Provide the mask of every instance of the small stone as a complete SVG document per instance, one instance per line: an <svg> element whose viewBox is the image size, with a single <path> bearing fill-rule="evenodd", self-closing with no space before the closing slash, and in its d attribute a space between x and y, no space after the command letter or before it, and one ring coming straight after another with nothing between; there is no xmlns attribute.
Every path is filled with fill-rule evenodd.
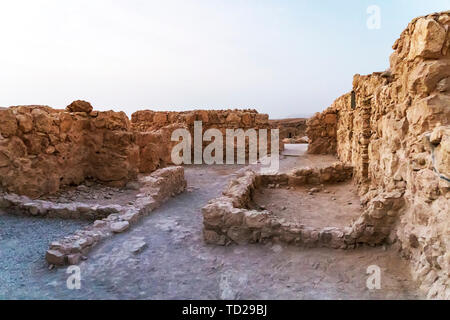
<svg viewBox="0 0 450 320"><path fill-rule="evenodd" d="M110 225L111 231L115 233L120 233L128 229L129 227L129 222L125 221L118 221L120 222L115 222Z"/></svg>
<svg viewBox="0 0 450 320"><path fill-rule="evenodd" d="M78 248L78 246L82 248L82 249L88 246L89 244L88 240L84 239L86 238L82 238L78 240L74 243Z"/></svg>
<svg viewBox="0 0 450 320"><path fill-rule="evenodd" d="M73 112L85 112L88 114L92 112L93 108L89 102L81 100L76 100L66 107L66 111Z"/></svg>
<svg viewBox="0 0 450 320"><path fill-rule="evenodd" d="M60 251L54 250L48 250L46 253L46 259L49 264L59 265L63 265L65 264L64 259L64 253L63 255Z"/></svg>

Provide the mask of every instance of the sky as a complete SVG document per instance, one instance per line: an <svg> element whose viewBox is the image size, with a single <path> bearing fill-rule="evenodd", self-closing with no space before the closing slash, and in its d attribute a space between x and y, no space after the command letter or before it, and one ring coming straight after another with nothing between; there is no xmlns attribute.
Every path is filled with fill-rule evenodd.
<svg viewBox="0 0 450 320"><path fill-rule="evenodd" d="M367 74L388 69L393 44L410 21L415 17L439 11L450 10L450 0L314 0L84 0L0 0L0 106L39 104L62 109L76 99L89 100L96 110L124 110L128 115L140 109L172 110L254 108L275 118L309 116L326 108L339 96L351 90L353 74ZM380 11L379 28L368 28L367 21L375 16L367 8L376 5Z"/></svg>

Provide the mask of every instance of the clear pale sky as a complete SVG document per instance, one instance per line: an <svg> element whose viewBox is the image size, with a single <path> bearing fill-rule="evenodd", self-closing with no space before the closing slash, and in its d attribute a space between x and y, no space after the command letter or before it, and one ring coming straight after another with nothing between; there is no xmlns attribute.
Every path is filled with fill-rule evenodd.
<svg viewBox="0 0 450 320"><path fill-rule="evenodd" d="M411 19L417 16L450 9L450 0L339 0L305 1L271 0L178 0L75 0L1 0L0 8L0 106L31 104L43 104L62 109L75 99L89 100L97 110L122 110L129 114L140 109L171 110L239 108L254 108L275 118L308 115L326 108L338 97L351 89L352 78L355 73L365 74L386 69L392 45ZM369 30L366 24L369 15L366 11L370 5L378 5L381 10L381 29Z"/></svg>

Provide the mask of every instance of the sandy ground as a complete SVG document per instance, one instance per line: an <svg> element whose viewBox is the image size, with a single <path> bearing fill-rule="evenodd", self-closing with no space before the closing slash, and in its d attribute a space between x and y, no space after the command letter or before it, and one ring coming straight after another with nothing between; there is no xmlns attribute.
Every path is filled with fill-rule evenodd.
<svg viewBox="0 0 450 320"><path fill-rule="evenodd" d="M317 187L297 187L294 189L289 189L283 187L272 189L266 188L257 190L254 195L254 207L263 207L272 212L277 216L284 219L308 226L321 227L342 227L349 226L351 222L360 216L361 212L360 201L355 186L350 182L347 183L327 185L318 192L310 193L311 188L318 189Z"/></svg>
<svg viewBox="0 0 450 320"><path fill-rule="evenodd" d="M218 166L187 166L186 171L189 191L172 199L140 222L137 226L98 245L91 253L88 259L80 264L82 281L80 290L71 290L66 287L67 268L48 270L43 256L49 242L80 227L81 222L40 219L0 215L0 299L231 299L418 299L422 298L410 276L408 262L401 259L392 248L362 248L347 251L322 248L306 249L276 244L220 247L205 245L202 239L202 218L200 209L209 200L219 195L239 166ZM375 264L381 268L381 290L370 290L366 288L367 268ZM133 253L133 244L143 240L147 245L140 253ZM311 160L288 157L289 161L305 164Z"/></svg>

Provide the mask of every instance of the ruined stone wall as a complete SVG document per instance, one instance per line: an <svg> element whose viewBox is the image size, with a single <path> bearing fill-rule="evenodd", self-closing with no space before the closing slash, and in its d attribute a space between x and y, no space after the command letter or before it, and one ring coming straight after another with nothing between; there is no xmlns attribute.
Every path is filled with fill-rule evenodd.
<svg viewBox="0 0 450 320"><path fill-rule="evenodd" d="M336 140L337 118L335 105L339 103L339 98L333 106L329 108L322 113L316 113L312 118L308 119L307 124L307 128L306 133L310 141L308 148L308 153L315 154L336 154Z"/></svg>
<svg viewBox="0 0 450 320"><path fill-rule="evenodd" d="M391 234L387 240L391 242L397 241L404 256L410 259L413 272L430 298L450 298L450 215L450 181L450 13L446 12L418 18L412 21L393 46L394 51L390 59L390 70L366 76L355 75L353 83L354 104L350 93L342 97L323 113L310 120L308 131L312 140L310 152L336 152L339 158L355 168L354 176L365 199L374 199L382 193L395 193L401 195L403 200ZM325 120L332 114L337 114L334 140L330 125ZM374 223L394 213L378 208ZM383 200L379 203L379 208L383 208Z"/></svg>
<svg viewBox="0 0 450 320"><path fill-rule="evenodd" d="M322 228L291 222L281 219L268 210L249 210L249 205L252 200L256 189L272 185L285 186L318 185L322 183L326 184L342 182L352 178L352 167L345 166L340 163L336 163L331 166L319 169L299 169L287 174L285 173L273 175L260 175L251 170L245 170L237 173L236 178L231 181L220 197L212 200L202 209L204 227L203 232L205 242L209 244L226 245L232 243L240 244L249 243L265 243L269 241L280 241L291 244L308 247L353 248L360 242L370 242L373 238L373 234L366 238L355 229L360 225L355 223L355 227L341 228L330 227Z"/></svg>
<svg viewBox="0 0 450 320"><path fill-rule="evenodd" d="M269 120L270 125L274 128L278 128L280 131L280 139L283 140L288 139L294 142L298 141L302 138L306 136L306 123L307 119L301 118L294 118L290 119Z"/></svg>
<svg viewBox="0 0 450 320"><path fill-rule="evenodd" d="M45 106L22 106L0 109L0 185L4 191L36 197L57 192L62 186L79 184L87 178L95 179L101 182L116 186L122 186L128 181L136 178L138 171L149 172L159 166L160 158L148 156L140 158L140 149L136 141L136 134L131 129L130 122L125 113L112 111L102 112L93 111L89 103L78 101L68 106L66 111L53 109ZM139 141L145 140L141 136Z"/></svg>
<svg viewBox="0 0 450 320"><path fill-rule="evenodd" d="M132 128L138 132L149 132L162 131L167 138L163 141L167 141L167 148L171 150L178 142L170 141L171 135L173 131L179 128L185 128L191 133L191 137L194 138L194 121L202 121L202 135L209 129L217 129L223 134L223 154L225 160L226 152L226 129L241 129L245 130L252 129L256 129L257 134L259 129L272 129L267 114L259 114L256 110L250 109L246 110L199 110L179 112L172 112L144 110L133 113L131 118ZM267 140L268 152L270 153L271 144L270 131L267 131ZM248 157L249 147L247 138L246 143L246 153ZM203 141L203 148L212 143L207 141ZM283 149L283 144L280 140L280 149Z"/></svg>

